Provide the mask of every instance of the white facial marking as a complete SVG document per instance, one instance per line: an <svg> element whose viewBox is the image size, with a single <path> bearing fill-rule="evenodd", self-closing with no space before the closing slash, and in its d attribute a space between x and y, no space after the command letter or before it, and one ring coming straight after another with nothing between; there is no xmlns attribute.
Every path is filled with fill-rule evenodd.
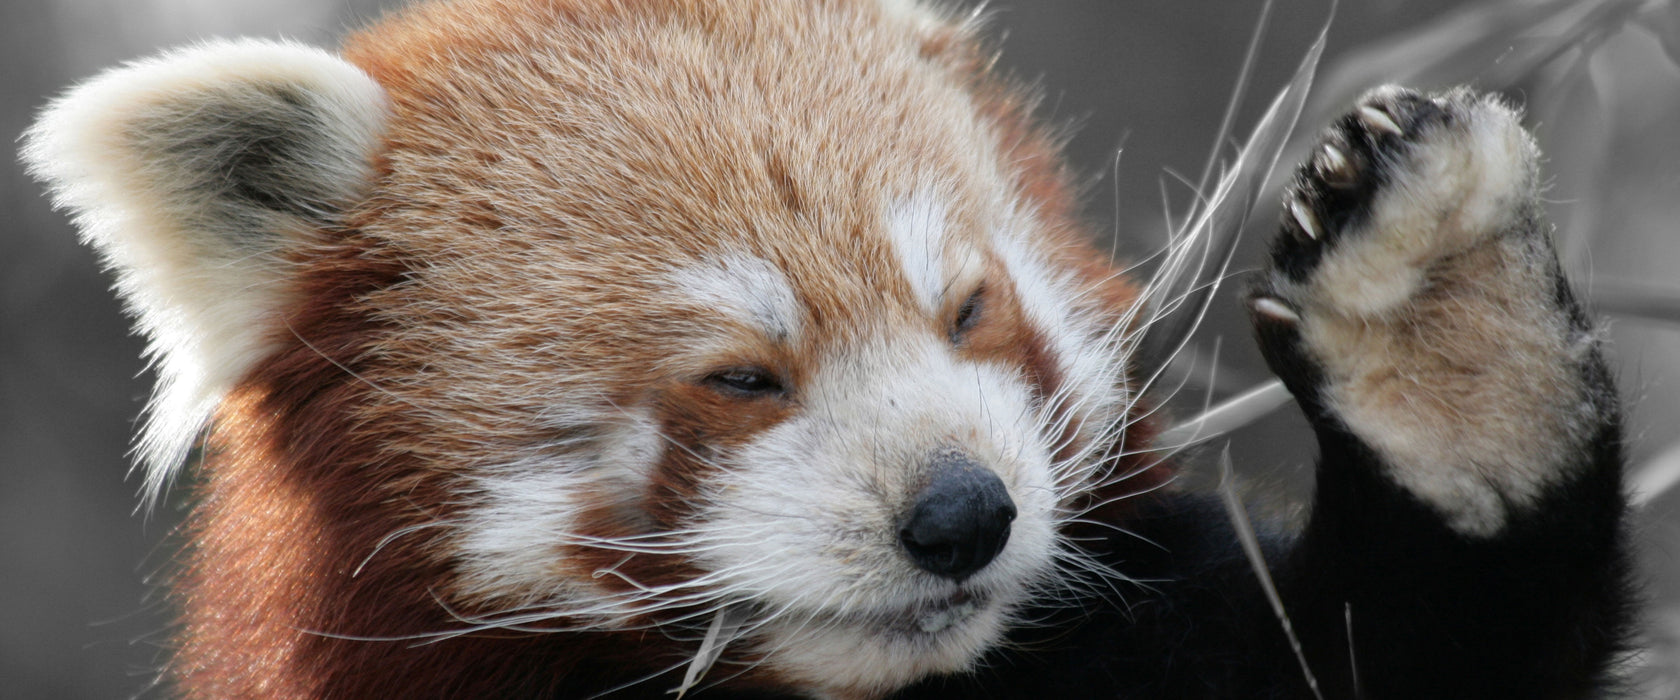
<svg viewBox="0 0 1680 700"><path fill-rule="evenodd" d="M777 613L758 636L769 663L783 673L826 686L891 689L930 672L962 669L998 639L1011 607L1046 573L1055 549L1055 498L1047 441L1027 383L1015 369L961 360L940 337L921 331L828 356L802 392L802 410L728 457L725 474L712 486L699 539L712 544L697 555L704 568L718 573L732 593ZM929 462L937 450L955 448L997 473L1018 509L1007 546L990 564L961 585L919 570L902 550L897 532L904 510L922 485Z"/></svg>
<svg viewBox="0 0 1680 700"><path fill-rule="evenodd" d="M470 598L555 602L586 600L579 576L558 575L554 566L564 560L558 548L568 545L590 545L593 540L579 533L575 515L598 503L603 493L632 499L639 495L664 446L655 420L644 410L610 408L600 415L591 415L570 406L553 420L558 425L588 425L602 430L602 434L568 444L540 447L518 460L479 468L474 477L473 507L466 509L458 528L463 593Z"/></svg>
<svg viewBox="0 0 1680 700"><path fill-rule="evenodd" d="M993 246L1010 277L1029 324L1045 335L1058 371L1063 375L1063 394L1051 400L1070 410L1070 417L1086 439L1096 439L1096 433L1110 428L1125 408L1127 339L1122 330L1102 320L1121 310L1104 309L1102 315L1088 305L1089 291L1072 273L1055 269L1022 233L1038 229L1025 215L1017 212L992 233Z"/></svg>
<svg viewBox="0 0 1680 700"><path fill-rule="evenodd" d="M475 479L479 501L461 521L458 541L463 594L469 598L512 600L516 602L573 597L572 577L557 576L553 566L561 559L557 549L576 528L571 516L587 505L577 500L591 482L587 475L587 459L526 460L489 469Z"/></svg>
<svg viewBox="0 0 1680 700"><path fill-rule="evenodd" d="M696 307L733 316L742 323L761 330L767 338L779 341L796 342L803 328L805 316L802 305L782 270L764 259L746 255L727 255L704 264L680 269L670 276L668 283L679 293L686 296Z"/></svg>
<svg viewBox="0 0 1680 700"><path fill-rule="evenodd" d="M937 313L947 289L948 211L939 194L933 188L925 188L890 206L886 220L887 232L899 259L901 269L924 310L931 314Z"/></svg>

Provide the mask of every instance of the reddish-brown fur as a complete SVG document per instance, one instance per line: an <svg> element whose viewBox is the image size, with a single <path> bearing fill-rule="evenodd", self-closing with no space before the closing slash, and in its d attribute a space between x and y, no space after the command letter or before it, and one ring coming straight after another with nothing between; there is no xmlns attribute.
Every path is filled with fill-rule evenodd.
<svg viewBox="0 0 1680 700"><path fill-rule="evenodd" d="M1027 103L986 70L986 56L962 30L942 25L921 33L879 17L875 2L834 0L797 12L775 1L479 0L415 8L350 39L344 54L387 89L393 111L373 195L337 230L296 255L300 305L285 311L280 351L260 363L224 404L208 437L190 552L178 589L186 626L172 671L186 697L502 697L592 688L665 667L693 654L656 631L527 634L503 630L450 638L413 637L463 627L449 612L493 612L497 602L464 598L453 587L446 528L399 530L449 520L460 506L461 472L481 453L554 440L525 417L544 408L528 388L544 374L588 374L607 403L655 405L657 422L672 441L638 515L612 503L580 516L593 535L630 535L679 522L707 475L703 449L745 441L791 410L776 398L729 403L693 385L698 368L661 364L692 311L647 299L646 266L738 248L776 262L798 286L818 342L844 343L853 329L887 321L925 323L901 301L913 297L875 237L882 193L907 191L929 174L949 176L954 230L981 231L986 191L971 186L974 172L1005 162L1007 186L1031 206L1058 264L1078 271L1117 318L1137 296L1086 242L1054 143L1029 122ZM961 351L1021 367L1044 397L1063 383L1040 333L1027 328L1008 284L987 285L987 320ZM557 551L555 576L585 577L608 565L649 584L692 576L692 565L677 558L570 547ZM819 350L746 342L740 361L775 368L796 385ZM1146 490L1165 476L1152 472L1115 486L1125 492ZM761 672L736 681L773 687L779 680ZM1115 468L1124 473L1146 466L1135 456ZM670 683L642 686L656 696Z"/></svg>

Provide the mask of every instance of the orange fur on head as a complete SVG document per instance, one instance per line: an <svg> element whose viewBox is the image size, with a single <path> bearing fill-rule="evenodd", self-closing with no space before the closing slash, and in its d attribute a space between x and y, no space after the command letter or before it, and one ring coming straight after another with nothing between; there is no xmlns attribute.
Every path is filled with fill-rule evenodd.
<svg viewBox="0 0 1680 700"><path fill-rule="evenodd" d="M417 6L350 38L342 56L383 90L381 130L366 188L322 224L287 228L273 263L284 292L250 332L268 348L222 401L206 444L202 500L192 520L193 549L178 589L187 624L173 672L190 697L494 697L601 692L622 684L652 696L703 677L735 686L874 698L931 673L962 670L998 641L1023 599L1056 588L1057 560L1080 556L1065 534L1084 509L1149 489L1165 477L1117 448L1138 412L1126 383L1129 319L1138 296L1085 241L1055 145L1028 121L1028 103L994 76L968 25L904 1L466 0ZM899 548L899 522L951 454L996 474L1019 511L1006 547L974 575L941 578L917 569ZM716 668L696 655L708 627L724 646Z"/></svg>

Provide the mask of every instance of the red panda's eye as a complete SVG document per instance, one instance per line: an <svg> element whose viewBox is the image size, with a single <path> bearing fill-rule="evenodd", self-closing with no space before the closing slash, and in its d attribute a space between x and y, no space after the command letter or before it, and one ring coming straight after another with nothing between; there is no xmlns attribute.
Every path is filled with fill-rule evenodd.
<svg viewBox="0 0 1680 700"><path fill-rule="evenodd" d="M964 335L978 323L983 307L983 287L974 291L963 303L959 308L953 321L950 339L953 344L961 341Z"/></svg>
<svg viewBox="0 0 1680 700"><path fill-rule="evenodd" d="M722 393L748 398L753 398L780 394L784 392L784 387L777 377L766 369L750 368L733 368L717 372L707 377L705 382Z"/></svg>

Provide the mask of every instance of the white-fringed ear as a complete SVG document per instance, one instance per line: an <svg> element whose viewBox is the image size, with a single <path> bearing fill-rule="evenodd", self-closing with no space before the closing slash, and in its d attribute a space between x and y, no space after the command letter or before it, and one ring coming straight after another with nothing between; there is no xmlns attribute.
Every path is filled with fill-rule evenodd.
<svg viewBox="0 0 1680 700"><path fill-rule="evenodd" d="M49 185L56 205L71 211L84 239L116 274L116 287L145 337L158 380L137 450L148 498L156 498L227 391L268 352L288 292L286 250L313 233L333 225L346 207L360 200L370 179L386 113L384 91L361 70L326 51L290 43L244 40L207 43L124 65L76 87L50 105L26 134L22 155L32 174Z"/></svg>

